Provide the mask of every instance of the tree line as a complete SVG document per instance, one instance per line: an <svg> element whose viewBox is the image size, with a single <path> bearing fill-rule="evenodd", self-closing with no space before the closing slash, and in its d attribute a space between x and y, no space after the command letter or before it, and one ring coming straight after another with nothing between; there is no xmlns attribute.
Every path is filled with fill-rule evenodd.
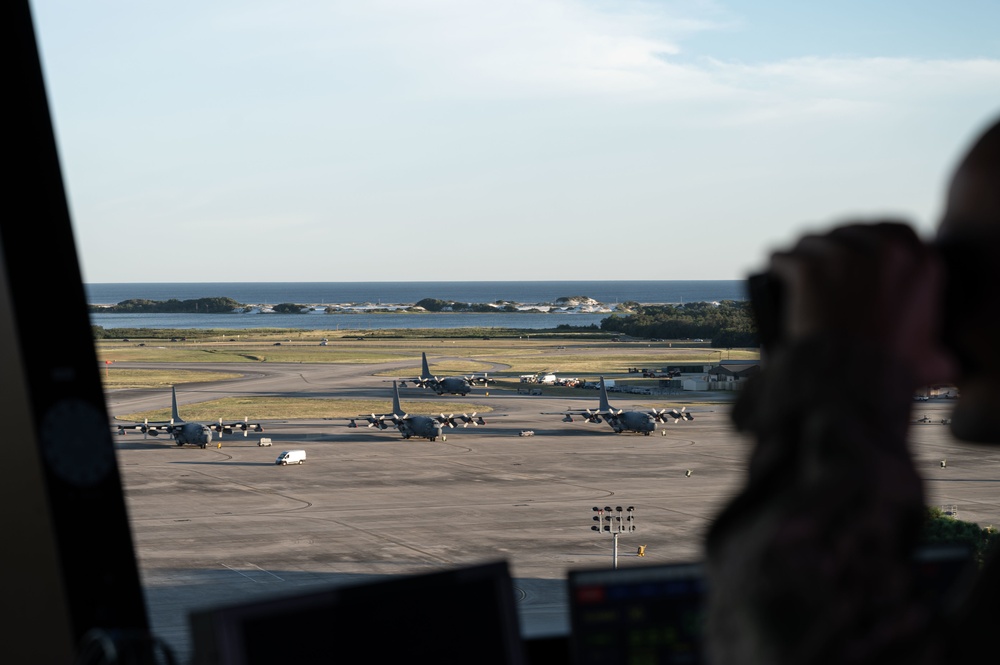
<svg viewBox="0 0 1000 665"><path fill-rule="evenodd" d="M634 302L622 303L622 307L628 310L629 314L613 314L601 321L601 329L634 337L673 339L710 339L713 347L727 348L759 346L759 341L749 302L726 300L718 303L698 302L673 305L643 305Z"/></svg>

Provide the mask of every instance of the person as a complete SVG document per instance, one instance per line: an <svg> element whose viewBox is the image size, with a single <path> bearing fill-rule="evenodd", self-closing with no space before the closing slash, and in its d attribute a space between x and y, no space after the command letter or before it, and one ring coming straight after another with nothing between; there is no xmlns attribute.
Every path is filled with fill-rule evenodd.
<svg viewBox="0 0 1000 665"><path fill-rule="evenodd" d="M771 299L758 301L758 312L769 312L773 320L759 321L762 335L768 330L764 369L733 406L733 423L754 440L746 484L716 517L705 539L708 588L705 646L710 663L955 663L972 661L982 641L990 638L1000 612L1000 561L995 551L971 591L943 616L920 597L912 559L926 510L921 481L906 445L913 391L931 383L956 384L961 394L952 417L952 432L962 440L1000 443L1000 358L1000 299L991 269L1000 251L1000 118L979 136L957 167L949 188L946 210L935 243L925 245L907 224L893 220L845 224L827 233L805 236L790 250L773 254L764 281Z"/></svg>

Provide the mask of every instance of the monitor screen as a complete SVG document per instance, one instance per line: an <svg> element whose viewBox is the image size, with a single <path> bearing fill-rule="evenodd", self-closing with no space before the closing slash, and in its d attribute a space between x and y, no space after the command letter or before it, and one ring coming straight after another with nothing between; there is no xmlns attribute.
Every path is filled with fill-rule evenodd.
<svg viewBox="0 0 1000 665"><path fill-rule="evenodd" d="M622 569L608 569L570 572L568 576L572 632L570 640L573 662L579 664L637 663L688 664L702 663L701 642L705 589L702 565L695 563L679 563Z"/></svg>
<svg viewBox="0 0 1000 665"><path fill-rule="evenodd" d="M365 662L481 663L503 665L525 663L516 609L513 584L505 561L327 590L195 612L190 617L194 647L194 662L251 665L280 662L304 664L313 663L357 662L359 653Z"/></svg>

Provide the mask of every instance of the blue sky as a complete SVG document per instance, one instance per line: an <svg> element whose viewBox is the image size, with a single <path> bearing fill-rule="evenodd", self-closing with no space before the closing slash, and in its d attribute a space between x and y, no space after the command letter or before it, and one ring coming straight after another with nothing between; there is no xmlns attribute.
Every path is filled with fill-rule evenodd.
<svg viewBox="0 0 1000 665"><path fill-rule="evenodd" d="M32 0L85 281L89 282L638 279L739 279L801 233L847 219L887 215L910 220L928 234L940 210L947 174L974 133L1000 113L1000 2L848 1L825 5L787 1L516 0L218 1Z"/></svg>

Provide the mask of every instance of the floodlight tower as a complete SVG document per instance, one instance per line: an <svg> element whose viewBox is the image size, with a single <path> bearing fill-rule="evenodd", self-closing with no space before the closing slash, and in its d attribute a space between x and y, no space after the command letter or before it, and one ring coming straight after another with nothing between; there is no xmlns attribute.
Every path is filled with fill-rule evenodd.
<svg viewBox="0 0 1000 665"><path fill-rule="evenodd" d="M598 523L590 528L600 533L610 533L613 538L613 568L618 569L618 538L623 533L636 531L634 506L629 506L625 508L618 506L614 508L607 506L603 507L593 506L594 515L592 520Z"/></svg>

